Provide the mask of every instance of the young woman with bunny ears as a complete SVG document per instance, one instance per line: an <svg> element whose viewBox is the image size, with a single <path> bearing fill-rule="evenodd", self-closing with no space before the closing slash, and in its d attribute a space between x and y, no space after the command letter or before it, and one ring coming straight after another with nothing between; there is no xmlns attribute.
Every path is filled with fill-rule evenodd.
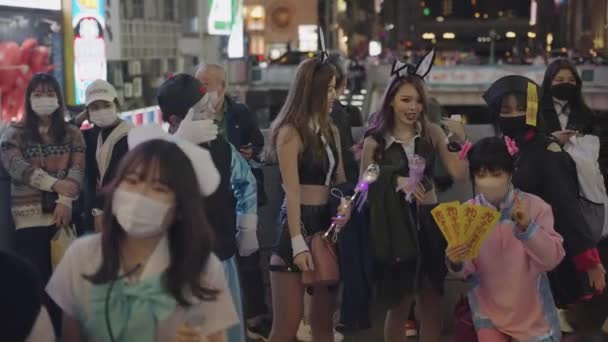
<svg viewBox="0 0 608 342"><path fill-rule="evenodd" d="M429 122L425 115L427 106L424 78L430 71L434 57L434 50L425 56L417 67L396 62L393 66L392 77L386 90L380 109L374 115L364 140L361 159L361 172L372 163L380 164L380 178L369 188L368 203L370 218L371 248L383 291L391 305L385 320L385 342L402 341L405 334L405 325L415 293L421 317L421 341L437 342L440 336L440 297L445 269L441 264L444 257L437 258L438 268L432 260L435 253L443 254L443 248L427 241L433 229L419 222L433 222L426 219L431 206L437 203L436 194L432 180L434 160L439 157L452 177L458 181L466 178L466 163L459 158L457 153L451 152L446 145L447 137L439 126ZM417 182L412 182L415 173L410 171L415 160L424 162L424 171L418 175ZM464 126L451 124L460 140L464 141ZM395 188L404 190L415 200L415 204L408 203L403 193L396 193Z"/></svg>

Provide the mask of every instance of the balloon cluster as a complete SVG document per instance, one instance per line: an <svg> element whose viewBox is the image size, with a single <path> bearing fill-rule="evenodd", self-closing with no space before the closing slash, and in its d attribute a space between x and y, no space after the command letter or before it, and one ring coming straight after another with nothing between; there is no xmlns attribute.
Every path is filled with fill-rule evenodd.
<svg viewBox="0 0 608 342"><path fill-rule="evenodd" d="M27 85L33 74L41 72L49 72L55 67L50 64L50 48L48 47L39 45L37 39L29 38L24 41L20 46L15 41L8 41L0 42L0 79L1 111L0 115L1 121L9 122L15 120L19 120L23 113L25 103L24 98Z"/></svg>

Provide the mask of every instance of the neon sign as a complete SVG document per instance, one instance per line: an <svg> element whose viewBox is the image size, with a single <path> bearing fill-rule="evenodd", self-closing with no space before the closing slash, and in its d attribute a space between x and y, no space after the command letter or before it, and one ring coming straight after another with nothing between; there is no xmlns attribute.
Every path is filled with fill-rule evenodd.
<svg viewBox="0 0 608 342"><path fill-rule="evenodd" d="M104 1L98 0L72 0L72 27L74 34L73 46L74 48L74 76L75 98L76 104L81 104L85 102L85 93L86 87L96 79L107 79L107 68L104 35L105 22L104 17Z"/></svg>

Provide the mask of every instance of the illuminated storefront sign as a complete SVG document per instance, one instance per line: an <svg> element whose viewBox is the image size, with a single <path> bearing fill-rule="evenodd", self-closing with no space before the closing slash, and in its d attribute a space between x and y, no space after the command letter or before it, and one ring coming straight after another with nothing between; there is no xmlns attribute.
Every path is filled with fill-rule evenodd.
<svg viewBox="0 0 608 342"><path fill-rule="evenodd" d="M85 93L86 87L96 79L106 79L107 75L107 69L104 36L104 29L105 25L104 16L104 0L72 0L72 14L73 42L74 86L75 104L81 104L85 102Z"/></svg>
<svg viewBox="0 0 608 342"><path fill-rule="evenodd" d="M0 0L0 6L6 6L28 8L36 9L55 10L61 10L61 0Z"/></svg>
<svg viewBox="0 0 608 342"><path fill-rule="evenodd" d="M240 8L238 0L209 0L209 10L210 8L208 19L208 33L212 35L230 35L236 18L237 12L240 16L239 8Z"/></svg>

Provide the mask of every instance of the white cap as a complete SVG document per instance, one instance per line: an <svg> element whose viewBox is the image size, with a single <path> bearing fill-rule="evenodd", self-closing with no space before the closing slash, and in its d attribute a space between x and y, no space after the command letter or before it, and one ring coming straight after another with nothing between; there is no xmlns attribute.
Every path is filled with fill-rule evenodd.
<svg viewBox="0 0 608 342"><path fill-rule="evenodd" d="M99 100L103 100L109 102L113 102L117 98L117 94L115 89L110 83L106 81L101 79L97 79L90 84L87 88L85 93L86 105L87 106L94 102Z"/></svg>

